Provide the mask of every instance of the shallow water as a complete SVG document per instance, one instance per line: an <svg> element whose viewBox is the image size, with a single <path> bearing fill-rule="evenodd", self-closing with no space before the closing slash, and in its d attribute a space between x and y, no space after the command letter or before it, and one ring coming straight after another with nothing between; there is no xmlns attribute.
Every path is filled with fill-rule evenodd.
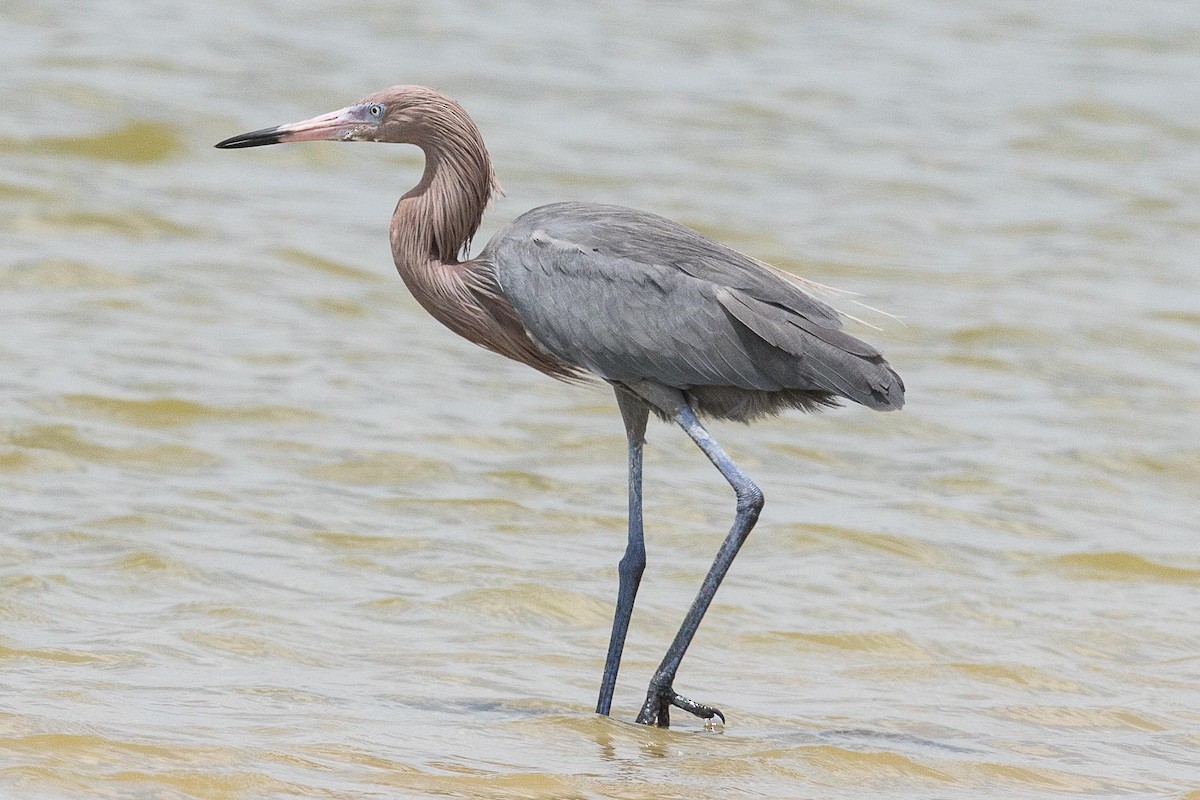
<svg viewBox="0 0 1200 800"><path fill-rule="evenodd" d="M676 797L1200 797L1200 550L1196 535L1200 394L1200 213L1200 13L1189 3L994 4L985 8L926 2L636 4L283 2L16 4L0 8L0 308L6 333L0 340L0 795L25 798ZM839 303L881 329L855 331L883 347L909 386L907 409L887 416L857 408L711 429L763 488L769 502L686 658L677 688L725 710L730 724L715 732L683 717L669 733L628 722L733 513L728 488L681 433L656 423L647 452L648 566L611 720L592 716L624 534L624 441L609 392L563 386L456 339L418 309L392 270L385 229L396 197L420 176L420 154L410 149L322 144L222 153L210 144L234 133L312 116L399 81L435 84L459 98L482 127L508 195L493 206L478 241L530 206L562 198L617 202L665 213L796 273L859 293Z"/></svg>

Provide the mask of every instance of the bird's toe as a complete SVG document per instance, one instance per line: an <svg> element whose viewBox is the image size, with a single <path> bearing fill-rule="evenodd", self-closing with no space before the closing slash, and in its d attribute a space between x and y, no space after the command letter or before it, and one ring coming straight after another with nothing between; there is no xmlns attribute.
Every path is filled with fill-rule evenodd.
<svg viewBox="0 0 1200 800"><path fill-rule="evenodd" d="M723 725L726 720L724 714L717 708L703 704L678 694L671 687L657 688L652 685L647 694L646 700L637 719L638 723L664 728L668 728L670 723L670 707L674 706L706 721L718 717Z"/></svg>

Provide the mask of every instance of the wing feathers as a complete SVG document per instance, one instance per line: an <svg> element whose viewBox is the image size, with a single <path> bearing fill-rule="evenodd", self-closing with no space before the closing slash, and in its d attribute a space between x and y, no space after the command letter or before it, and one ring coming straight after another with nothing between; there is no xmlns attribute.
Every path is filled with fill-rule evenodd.
<svg viewBox="0 0 1200 800"><path fill-rule="evenodd" d="M903 396L903 384L874 347L841 331L827 328L790 309L757 300L736 289L721 287L716 292L716 299L734 318L770 345L796 357L794 363L787 365L791 375L779 376L784 386L795 387L799 377L807 377L818 387L873 408L898 408Z"/></svg>
<svg viewBox="0 0 1200 800"><path fill-rule="evenodd" d="M840 330L841 321L836 312L778 273L685 227L656 216L617 207L557 203L528 212L495 237L480 258L491 262L504 292L533 339L555 355L611 381L654 381L679 388L724 387L731 391L834 393L876 409L900 408L904 385L875 348ZM811 398L804 403L828 402Z"/></svg>
<svg viewBox="0 0 1200 800"><path fill-rule="evenodd" d="M778 304L764 302L735 289L723 288L717 292L718 302L754 331L759 332L756 326L738 316L740 309L745 309L742 314L756 321L765 328L771 330L777 341L762 333L772 344L796 355L803 356L802 342L804 333L814 336L837 348L853 355L869 358L883 355L876 348L840 330L830 328L807 318L803 313ZM800 331L792 330L799 327Z"/></svg>

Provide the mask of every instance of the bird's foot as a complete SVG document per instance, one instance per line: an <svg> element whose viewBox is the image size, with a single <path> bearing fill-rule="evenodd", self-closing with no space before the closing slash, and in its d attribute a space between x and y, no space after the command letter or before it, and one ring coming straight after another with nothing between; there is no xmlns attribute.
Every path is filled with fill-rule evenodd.
<svg viewBox="0 0 1200 800"><path fill-rule="evenodd" d="M722 712L716 708L702 704L678 694L669 685L665 687L657 687L652 684L647 693L646 700L636 720L639 724L654 725L661 728L668 728L670 723L670 707L674 706L705 720L710 720L717 716L724 725L725 718Z"/></svg>

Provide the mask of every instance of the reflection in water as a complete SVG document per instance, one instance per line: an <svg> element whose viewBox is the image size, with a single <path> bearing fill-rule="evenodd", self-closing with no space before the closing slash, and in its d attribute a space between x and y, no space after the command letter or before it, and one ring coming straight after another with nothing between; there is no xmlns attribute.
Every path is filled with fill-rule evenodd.
<svg viewBox="0 0 1200 800"><path fill-rule="evenodd" d="M0 11L0 100L18 112L0 125L0 385L0 656L8 689L0 706L0 795L19 797L682 797L1181 796L1195 788L1199 568L1194 535L1200 326L1194 308L1196 15L1179 3L1019 9L931 4L588 7L343 4L150 4L136 1L78 12L68 4L10 4ZM768 505L701 629L680 676L693 696L720 698L731 722L718 737L686 721L667 733L630 724L649 676L710 560L729 515L727 488L676 430L652 425L647 452L649 560L611 721L591 715L624 537L623 434L606 390L564 388L458 341L421 313L391 270L385 232L395 195L420 177L420 155L405 148L319 146L232 162L209 147L227 133L334 104L391 81L432 83L460 99L483 128L507 194L490 209L479 242L528 207L566 198L618 203L660 212L902 318L865 316L911 390L905 412L880 419L854 409L712 431L763 485Z"/></svg>

